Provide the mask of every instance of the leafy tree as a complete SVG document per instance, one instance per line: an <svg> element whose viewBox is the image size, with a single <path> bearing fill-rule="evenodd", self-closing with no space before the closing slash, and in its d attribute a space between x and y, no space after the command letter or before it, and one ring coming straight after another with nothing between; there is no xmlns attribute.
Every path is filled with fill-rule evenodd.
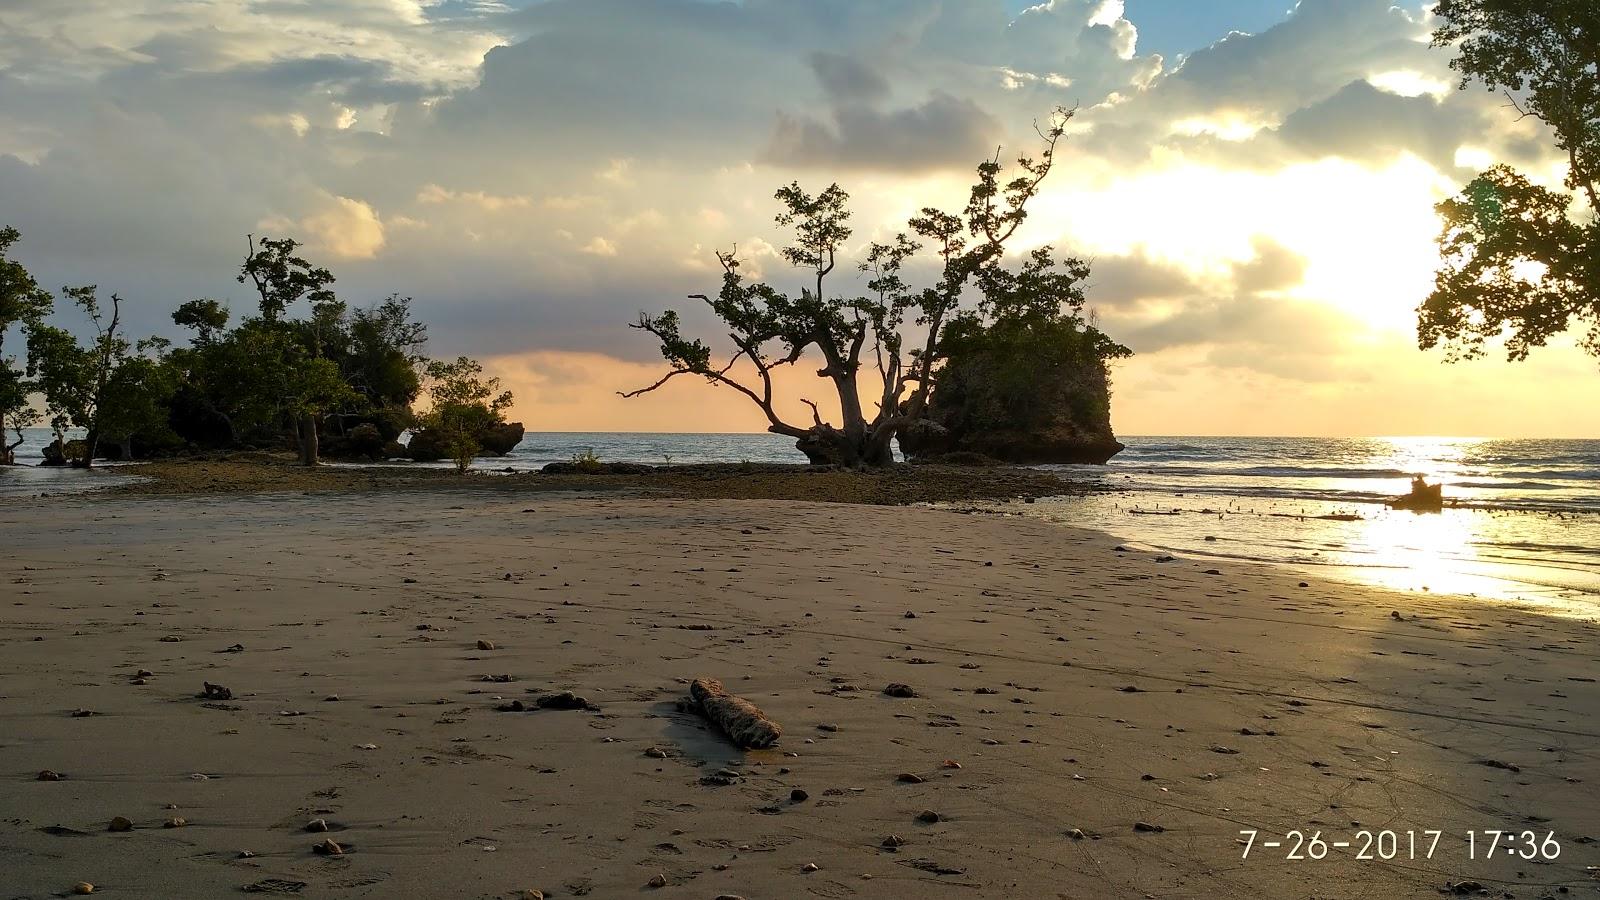
<svg viewBox="0 0 1600 900"><path fill-rule="evenodd" d="M1444 259L1434 290L1419 308L1419 345L1425 350L1444 345L1451 360L1481 356L1485 342L1505 335L1508 359L1524 360L1531 349L1576 326L1585 327L1579 342L1592 354L1600 356L1600 124L1600 6L1590 0L1442 0L1433 11L1444 23L1433 34L1434 47L1456 47L1460 54L1450 65L1462 74L1461 88L1476 80L1491 90L1503 90L1523 115L1535 117L1549 127L1568 162L1566 192L1539 187L1506 165L1496 165L1469 183L1461 195L1438 205L1444 225L1439 242ZM1587 216L1574 210L1580 198L1588 207Z"/></svg>
<svg viewBox="0 0 1600 900"><path fill-rule="evenodd" d="M347 336L338 359L340 371L359 400L354 417L375 420L384 437L391 441L412 424L411 407L421 393L423 373L427 360L422 351L427 339L426 325L411 320L410 299L395 294L373 308L353 310L345 327Z"/></svg>
<svg viewBox="0 0 1600 900"><path fill-rule="evenodd" d="M460 472L465 473L481 450L483 437L491 428L504 423L504 414L514 401L511 392L502 390L498 378L483 378L483 368L478 362L463 356L452 362L432 361L426 367L431 408L418 419L429 440L436 442L455 463Z"/></svg>
<svg viewBox="0 0 1600 900"><path fill-rule="evenodd" d="M219 335L225 331L230 315L229 310L219 301L211 299L198 299L185 302L172 314L172 321L181 327L189 328L195 330L195 343L204 346L213 344Z"/></svg>
<svg viewBox="0 0 1600 900"><path fill-rule="evenodd" d="M1091 385L1102 385L1106 361L1132 356L1132 351L1108 337L1082 315L1086 298L1082 287L1091 270L1086 262L1072 257L1057 262L1050 247L1037 248L1015 273L996 266L985 269L977 279L982 295L975 309L961 311L947 325L940 344L947 364L934 374L934 399L940 407L961 411L963 431L1025 431L1043 424L1053 412L1054 394L1045 387L1075 380L1082 373L1092 374ZM1075 421L1088 422L1105 414L1102 392L1078 391L1070 394ZM982 377L969 377L976 370Z"/></svg>
<svg viewBox="0 0 1600 900"><path fill-rule="evenodd" d="M339 376L337 364L330 360L342 349L345 336L340 326L347 309L330 288L335 279L328 270L314 266L294 253L301 245L292 239L263 239L258 243L249 235L249 251L236 280L253 285L258 295L260 318L257 324L267 332L281 332L289 340L272 342L280 355L267 364L276 372L260 385L272 391L283 413L292 417L304 466L317 466L319 462L319 420L351 400L354 394ZM283 321L286 310L304 298L310 304L309 318L295 321Z"/></svg>
<svg viewBox="0 0 1600 900"><path fill-rule="evenodd" d="M338 302L329 286L336 280L327 269L312 266L306 259L294 255L300 244L292 239L262 239L258 244L253 235L248 237L249 252L237 278L238 282L252 284L258 295L261 318L269 322L276 322L290 306L302 299L308 300L313 307Z"/></svg>
<svg viewBox="0 0 1600 900"><path fill-rule="evenodd" d="M925 246L903 233L888 243L873 243L859 269L869 275L869 296L829 295L826 281L851 235L848 195L836 184L814 195L792 183L775 193L781 207L776 223L793 229L794 239L781 253L791 265L806 272L807 282L795 296L762 282L747 283L735 252L717 254L724 273L721 292L714 298L696 294L727 327L735 351L726 362L714 361L710 345L684 336L678 313L642 314L633 326L656 337L671 371L652 385L623 395L631 398L655 390L680 375L694 375L743 394L763 411L771 432L791 436L812 461L871 468L891 463L893 437L923 413L941 355L941 336L975 277L999 265L1006 245L1027 218L1027 208L1053 167L1056 148L1073 113L1059 109L1039 132L1044 145L1038 158L1020 157L1017 176L1005 182L999 156L980 165L965 208L958 214L927 207L907 224L939 261L937 280L917 290L903 280L904 267ZM812 409L812 423L807 427L782 420L774 404L773 371L798 363L813 349L824 363L817 373L835 391L842 418L838 426L824 421L816 402L801 398ZM869 418L861 401L863 358L870 342L878 410ZM733 374L740 364L752 368L758 381L750 385Z"/></svg>
<svg viewBox="0 0 1600 900"><path fill-rule="evenodd" d="M29 397L33 390L17 360L4 354L4 339L13 327L26 328L37 324L51 309L53 300L50 294L39 287L33 278L21 264L9 258L9 250L20 238L20 233L13 227L0 228L0 465L14 464L16 448L23 442L23 429L36 424L42 417L32 406ZM9 430L15 437L14 441L6 435Z"/></svg>
<svg viewBox="0 0 1600 900"><path fill-rule="evenodd" d="M46 414L59 437L67 427L76 426L86 429L83 457L74 464L90 467L96 455L105 417L108 388L117 372L128 358L132 347L121 330L121 297L112 293L109 317L102 309L95 286L67 287L63 292L85 313L94 329L94 335L87 346L81 346L72 334L60 328L34 323L28 329L28 372L45 398Z"/></svg>

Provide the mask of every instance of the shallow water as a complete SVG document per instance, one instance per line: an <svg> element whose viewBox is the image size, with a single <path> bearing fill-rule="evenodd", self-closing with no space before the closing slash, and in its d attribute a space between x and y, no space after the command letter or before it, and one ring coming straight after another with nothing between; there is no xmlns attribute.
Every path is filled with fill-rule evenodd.
<svg viewBox="0 0 1600 900"><path fill-rule="evenodd" d="M1135 437L1109 465L1045 467L1106 490L1095 495L1004 506L1009 512L1102 530L1157 551L1269 562L1370 584L1531 602L1579 615L1600 616L1600 440L1482 440L1466 438L1395 438L1391 439ZM790 439L768 434L530 433L507 458L480 461L482 471L527 471L589 451L606 461L667 463L802 462ZM29 497L102 486L104 473L16 468L0 472L0 497ZM1459 505L1434 515L1388 510L1381 501L1407 492L1413 473L1445 485L1445 497ZM41 429L31 433L18 458L36 461L50 434ZM1328 515L1354 516L1353 522L1319 518Z"/></svg>
<svg viewBox="0 0 1600 900"><path fill-rule="evenodd" d="M1529 602L1581 616L1600 616L1600 440L1484 440L1460 438L1328 439L1302 438L1139 438L1106 467L1051 467L1114 491L1087 499L1045 500L1027 506L1025 514L1097 528L1150 547L1185 554L1266 561L1404 590L1425 590ZM1390 510L1382 501L1406 493L1414 473L1444 485L1445 498L1458 505L1435 514ZM1337 515L1354 521L1319 518Z"/></svg>

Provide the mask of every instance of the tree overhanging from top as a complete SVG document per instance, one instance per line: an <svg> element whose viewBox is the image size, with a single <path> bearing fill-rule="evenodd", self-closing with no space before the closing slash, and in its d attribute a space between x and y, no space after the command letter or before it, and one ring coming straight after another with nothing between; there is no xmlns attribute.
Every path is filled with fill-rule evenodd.
<svg viewBox="0 0 1600 900"><path fill-rule="evenodd" d="M1433 12L1444 22L1433 34L1434 47L1455 47L1460 55L1450 65L1462 74L1461 89L1474 81L1504 93L1520 115L1544 122L1567 161L1566 192L1539 186L1507 165L1496 165L1478 176L1459 195L1437 206L1444 225L1438 241L1443 259L1432 294L1418 307L1418 344L1424 350L1442 347L1450 360L1482 357L1487 343L1503 339L1508 359L1521 360L1559 334L1573 331L1584 350L1600 357L1600 5L1591 0L1442 0Z"/></svg>

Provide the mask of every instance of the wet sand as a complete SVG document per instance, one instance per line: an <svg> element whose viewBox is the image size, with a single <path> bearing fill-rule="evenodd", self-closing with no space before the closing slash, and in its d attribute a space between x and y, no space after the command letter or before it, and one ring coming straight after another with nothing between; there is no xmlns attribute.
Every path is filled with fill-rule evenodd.
<svg viewBox="0 0 1600 900"><path fill-rule="evenodd" d="M0 508L0 861L0 898L60 896L80 881L120 898L223 897L242 891L309 897L567 897L802 898L1430 897L1463 880L1511 897L1595 896L1600 855L1600 674L1594 626L1495 606L1316 582L1274 570L1117 551L1110 537L1034 521L929 509L734 500L676 500L507 490L77 498ZM718 677L785 727L775 749L741 752L674 703L701 674ZM1467 832L1489 829L1555 832L1557 860L1468 859ZM1257 846L1242 860L1241 828L1278 841L1291 829L1358 844L1314 861ZM496 711L561 689L576 692L599 710ZM1357 860L1359 830L1399 832L1399 858ZM227 687L232 699L199 699L203 681ZM312 845L331 838L346 852L319 856ZM883 694L890 682L913 687L913 698Z"/></svg>

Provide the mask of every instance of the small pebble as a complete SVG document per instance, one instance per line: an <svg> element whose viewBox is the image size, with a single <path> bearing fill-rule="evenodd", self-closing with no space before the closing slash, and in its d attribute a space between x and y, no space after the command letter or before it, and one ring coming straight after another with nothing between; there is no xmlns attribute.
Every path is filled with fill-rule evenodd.
<svg viewBox="0 0 1600 900"><path fill-rule="evenodd" d="M658 888L665 887L668 883L667 877L661 873L657 873L650 878L646 885L652 888Z"/></svg>
<svg viewBox="0 0 1600 900"><path fill-rule="evenodd" d="M321 818L316 818L307 822L303 829L307 832L320 833L329 831L329 826L325 819Z"/></svg>
<svg viewBox="0 0 1600 900"><path fill-rule="evenodd" d="M924 779L913 773L902 773L898 775L897 780L902 783L917 784L924 783Z"/></svg>
<svg viewBox="0 0 1600 900"><path fill-rule="evenodd" d="M808 873L819 871L820 867L813 862L808 862L801 867L801 871Z"/></svg>
<svg viewBox="0 0 1600 900"><path fill-rule="evenodd" d="M115 816L109 821L107 830L113 832L126 832L132 830L133 826L132 822L128 818L121 816Z"/></svg>
<svg viewBox="0 0 1600 900"><path fill-rule="evenodd" d="M87 895L95 892L95 887L92 883L86 882L79 882L73 886L72 893L78 895Z"/></svg>
<svg viewBox="0 0 1600 900"><path fill-rule="evenodd" d="M179 817L174 817L164 821L162 827L169 829L183 827L187 825L186 819Z"/></svg>
<svg viewBox="0 0 1600 900"><path fill-rule="evenodd" d="M932 810L925 809L915 817L918 821L930 824L940 822L942 818L939 813Z"/></svg>
<svg viewBox="0 0 1600 900"><path fill-rule="evenodd" d="M796 788L791 791L790 797L791 801L796 803L803 802L809 798L809 795L804 789Z"/></svg>
<svg viewBox="0 0 1600 900"><path fill-rule="evenodd" d="M478 650L485 651L492 651L496 649L496 645L492 641L479 639L476 644Z"/></svg>

